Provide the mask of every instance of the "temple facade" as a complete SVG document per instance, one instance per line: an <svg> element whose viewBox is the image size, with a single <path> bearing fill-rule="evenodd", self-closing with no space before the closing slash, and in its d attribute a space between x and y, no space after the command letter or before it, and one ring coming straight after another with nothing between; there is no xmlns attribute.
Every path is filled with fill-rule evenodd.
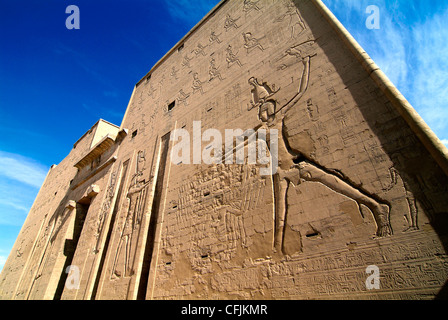
<svg viewBox="0 0 448 320"><path fill-rule="evenodd" d="M223 0L174 47L136 84L121 125L117 126L101 119L75 143L72 150L60 164L51 167L0 276L0 299L41 299L90 300L195 299L430 299L446 297L448 274L447 238L448 224L448 151L405 99L320 0Z"/></svg>

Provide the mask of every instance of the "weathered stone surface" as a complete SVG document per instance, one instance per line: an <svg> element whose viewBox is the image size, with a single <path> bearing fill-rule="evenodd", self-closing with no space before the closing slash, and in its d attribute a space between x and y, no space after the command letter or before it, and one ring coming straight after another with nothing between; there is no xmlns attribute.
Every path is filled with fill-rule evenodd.
<svg viewBox="0 0 448 320"><path fill-rule="evenodd" d="M318 0L289 1L249 0L245 1L223 1L177 45L136 85L122 124L118 127L101 120L78 141L66 159L51 168L0 277L0 299L406 299L424 299L444 296L448 277L447 244L448 171L446 151L405 100ZM249 162L250 143L240 146L246 163L190 164L200 156L226 157L237 149L216 150L203 138L199 153L192 151L189 159L173 163L170 156L177 143L172 139L175 129L184 129L190 134L191 146L202 141L193 131L201 123L200 130L217 129L224 138L226 129L252 130L258 134L265 128L272 138L278 129L278 170L272 175L261 174L266 165ZM368 266L376 266L380 273L379 288L368 289ZM274 139L268 140L271 155L275 157ZM76 267L67 275L68 265Z"/></svg>

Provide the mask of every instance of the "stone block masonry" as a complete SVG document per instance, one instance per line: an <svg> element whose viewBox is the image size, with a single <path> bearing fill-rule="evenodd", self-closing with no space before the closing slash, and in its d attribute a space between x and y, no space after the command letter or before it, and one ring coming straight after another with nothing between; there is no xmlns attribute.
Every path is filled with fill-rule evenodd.
<svg viewBox="0 0 448 320"><path fill-rule="evenodd" d="M448 180L447 151L412 108L323 4L320 0L247 0L243 1L223 0L136 84L120 127L101 120L77 141L69 155L58 165L51 168L0 276L0 299L128 300L153 299L430 299L446 297L448 275L447 236ZM211 138L226 137L226 130L247 130L258 137L264 133L263 144L250 144L249 136L219 143ZM176 144L180 131L191 146L202 143L199 153ZM253 151L264 156L274 161L253 161ZM262 174L268 163L276 165L270 174ZM194 129L211 133L206 137L194 134ZM224 161L239 154L238 161Z"/></svg>

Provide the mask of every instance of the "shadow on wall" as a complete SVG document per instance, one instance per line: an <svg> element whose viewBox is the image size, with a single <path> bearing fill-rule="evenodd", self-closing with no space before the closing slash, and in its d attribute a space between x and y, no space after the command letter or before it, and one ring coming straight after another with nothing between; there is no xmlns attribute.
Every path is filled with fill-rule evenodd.
<svg viewBox="0 0 448 320"><path fill-rule="evenodd" d="M445 255L448 251L448 209L448 178L413 131L378 87L347 46L336 46L332 39L339 37L329 24L327 29L322 27L321 21L322 17L314 15L319 11L314 9L312 1L305 3L295 1L296 5L313 33L317 44L324 52L328 60L334 67L345 86L344 91L334 92L335 96L348 92L353 98L372 134L378 138L381 144L380 148L386 153L392 163L385 175L391 177L393 184L400 180L403 182L405 197L409 207L408 221L410 231L421 229L419 222L419 216L425 215L430 224L438 236L445 250ZM440 299L448 299L448 280L435 298ZM316 74L317 69L309 75L315 81L319 81ZM404 231L397 228L393 232L397 234ZM294 107L296 108L304 106L303 103ZM385 189L378 194L385 194Z"/></svg>

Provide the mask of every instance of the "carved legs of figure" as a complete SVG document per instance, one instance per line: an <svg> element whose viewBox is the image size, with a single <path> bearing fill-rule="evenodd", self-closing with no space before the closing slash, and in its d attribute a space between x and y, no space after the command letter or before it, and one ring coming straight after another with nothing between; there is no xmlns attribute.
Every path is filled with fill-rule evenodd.
<svg viewBox="0 0 448 320"><path fill-rule="evenodd" d="M390 209L387 204L381 203L369 195L357 188L346 182L334 174L328 173L321 169L307 162L301 162L295 166L299 169L301 179L308 181L320 182L332 190L348 197L352 199L358 203L358 205L364 205L370 209L374 216L377 226L377 236L382 237L388 236L392 234L392 230L390 224Z"/></svg>
<svg viewBox="0 0 448 320"><path fill-rule="evenodd" d="M290 170L285 170L279 169L277 173L273 176L274 182L275 218L274 249L277 253L282 251L285 223L287 215L287 193L291 182L297 185L300 180L320 183L334 191L350 198L357 202L358 206L363 205L370 209L377 225L377 237L383 237L392 235L392 231L390 223L390 207L386 204L380 202L361 190L353 186L336 175L327 172L308 162L303 161L296 165Z"/></svg>

